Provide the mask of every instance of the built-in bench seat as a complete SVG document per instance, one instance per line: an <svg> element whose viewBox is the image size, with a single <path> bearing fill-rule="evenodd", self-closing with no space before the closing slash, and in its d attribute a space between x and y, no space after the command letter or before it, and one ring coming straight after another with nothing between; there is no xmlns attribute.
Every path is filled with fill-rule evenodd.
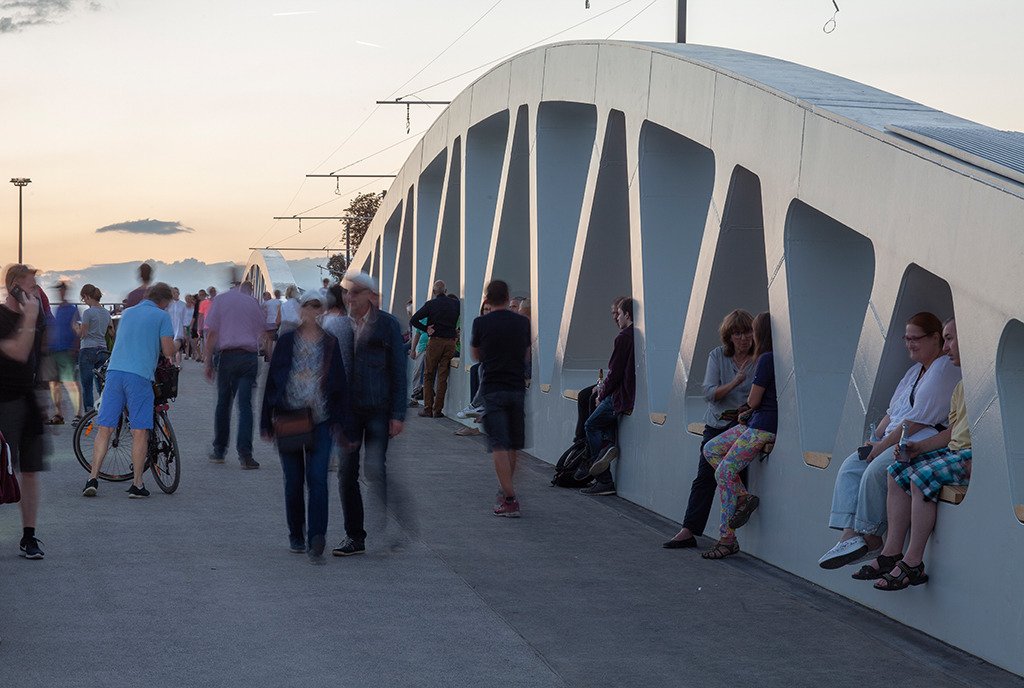
<svg viewBox="0 0 1024 688"><path fill-rule="evenodd" d="M962 502L967 491L967 486L944 486L941 491L938 500L956 505ZM829 466L832 454L821 452L804 452L804 462L813 467L824 469Z"/></svg>
<svg viewBox="0 0 1024 688"><path fill-rule="evenodd" d="M687 425L687 431L691 434L702 437L705 425L703 422L694 422ZM761 451L763 455L762 459L767 457L771 453L774 448L774 442L770 442L765 444Z"/></svg>

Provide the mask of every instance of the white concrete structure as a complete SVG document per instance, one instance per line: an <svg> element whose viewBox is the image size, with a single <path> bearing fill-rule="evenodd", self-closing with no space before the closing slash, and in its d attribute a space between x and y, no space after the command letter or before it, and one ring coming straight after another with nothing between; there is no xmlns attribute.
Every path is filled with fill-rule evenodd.
<svg viewBox="0 0 1024 688"><path fill-rule="evenodd" d="M417 145L388 194L354 262L381 279L384 307L401 314L408 298L422 304L437 277L464 297L464 337L488 279L501 278L533 301L534 370L529 396L533 454L552 461L571 440L576 406L562 392L591 384L607 361L615 331L607 306L619 294L637 298L637 404L620 426L622 457L615 470L619 495L676 520L682 519L700 441L686 430L705 413L699 390L721 318L734 307L772 311L780 408L779 437L770 461L751 467L751 489L761 497L761 508L739 535L744 551L1018 673L1024 673L1024 387L1024 188L1016 161L960 151L997 138L1021 150L1020 136L998 132L835 76L769 58L702 46L580 42L538 48L496 67L457 97ZM826 572L815 561L837 538L826 526L838 463L863 440L868 423L882 415L897 381L910 364L901 337L905 319L921 310L958 318L967 401L976 459L972 484L961 505L942 504L926 557L930 583L891 595L849 578L850 569ZM453 377L447 409L460 408L469 393L464 366Z"/></svg>
<svg viewBox="0 0 1024 688"><path fill-rule="evenodd" d="M259 249L252 252L246 266L243 279L247 280L253 284L253 292L256 298L262 302L262 294L269 291L272 295L275 290L280 290L283 296L289 286L295 285L295 279L289 266L280 251L269 249Z"/></svg>

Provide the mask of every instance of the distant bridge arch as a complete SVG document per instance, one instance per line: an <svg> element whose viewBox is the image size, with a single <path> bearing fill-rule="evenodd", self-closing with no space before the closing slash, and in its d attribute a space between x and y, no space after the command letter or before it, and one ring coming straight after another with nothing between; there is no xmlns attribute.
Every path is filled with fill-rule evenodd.
<svg viewBox="0 0 1024 688"><path fill-rule="evenodd" d="M680 521L696 466L699 440L686 427L704 416L700 382L723 315L734 307L772 311L780 408L780 434L771 460L751 469L751 489L762 497L762 508L740 534L744 550L1009 669L1024 674L1021 581L1007 572L1024 570L1024 404L1024 237L1024 174L1021 134L996 131L842 78L767 57L692 45L580 42L537 48L496 67L461 93L425 134L398 175L353 263L381 280L383 306L398 314L408 299L423 303L433 279L443 279L463 297L463 333L480 305L484 284L494 276L532 299L534 378L529 393L533 453L552 461L572 437L576 408L562 393L591 384L606 363L615 331L607 306L620 293L636 297L637 404L620 426L621 459L616 470L619 495ZM932 576L925 594L884 595L815 563L836 538L826 527L835 473L842 458L862 441L869 422L881 416L896 382L909 365L900 334L906 318L920 309L958 318L967 401L977 467L962 505L943 504L926 559ZM446 407L456 409L467 401L468 383L457 375Z"/></svg>
<svg viewBox="0 0 1024 688"><path fill-rule="evenodd" d="M244 279L253 284L253 293L262 302L264 291L273 294L275 290L280 290L283 296L288 287L296 284L295 279L289 266L280 251L269 249L259 249L252 252L247 263L244 273Z"/></svg>

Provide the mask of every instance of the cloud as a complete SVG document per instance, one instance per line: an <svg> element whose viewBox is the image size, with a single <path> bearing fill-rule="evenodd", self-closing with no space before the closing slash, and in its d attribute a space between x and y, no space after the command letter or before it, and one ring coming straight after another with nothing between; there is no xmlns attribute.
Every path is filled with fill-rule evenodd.
<svg viewBox="0 0 1024 688"><path fill-rule="evenodd" d="M95 233L112 232L122 232L136 234L166 235L180 233L190 233L196 231L176 221L172 222L150 219L145 219L118 223L99 228Z"/></svg>
<svg viewBox="0 0 1024 688"><path fill-rule="evenodd" d="M93 11L101 10L102 6L97 0L0 0L0 34L17 32L30 27L52 23L56 20L70 12L79 5Z"/></svg>

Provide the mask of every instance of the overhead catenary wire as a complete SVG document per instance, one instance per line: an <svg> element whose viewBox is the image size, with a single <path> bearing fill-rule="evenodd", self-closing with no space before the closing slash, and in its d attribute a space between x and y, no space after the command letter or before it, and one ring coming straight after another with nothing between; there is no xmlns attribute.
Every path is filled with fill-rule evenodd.
<svg viewBox="0 0 1024 688"><path fill-rule="evenodd" d="M425 91L445 84L504 60L594 21L631 3L636 0L623 0L623 1L597 14L506 54L432 84L408 93L400 97L405 98L414 96ZM414 80L446 53L504 1L496 0L483 14L458 36L445 48L390 94L392 98ZM352 132L313 169L319 169L351 141L377 113L382 105L376 105ZM426 129L411 135L370 155L343 166L331 173L334 174L358 164L405 142L409 139L414 139L422 135ZM634 20L657 1L654 0L612 33L614 34ZM275 220L271 224L255 243L260 243L276 226L279 221ZM306 184L304 179L286 207L290 207L298 197ZM320 205L336 201L336 197ZM283 239L274 243L280 243L287 239Z"/></svg>
<svg viewBox="0 0 1024 688"><path fill-rule="evenodd" d="M525 46L515 51L496 58L465 71L447 78L443 80L408 93L402 97L408 97L439 86L472 73L519 54L528 49L547 42L556 37L573 30L583 25L596 20L605 15L635 1L636 0L624 0L624 1L596 15Z"/></svg>
<svg viewBox="0 0 1024 688"><path fill-rule="evenodd" d="M652 0L648 4L624 23L608 35L606 40L609 39L648 10L651 7L660 0Z"/></svg>

